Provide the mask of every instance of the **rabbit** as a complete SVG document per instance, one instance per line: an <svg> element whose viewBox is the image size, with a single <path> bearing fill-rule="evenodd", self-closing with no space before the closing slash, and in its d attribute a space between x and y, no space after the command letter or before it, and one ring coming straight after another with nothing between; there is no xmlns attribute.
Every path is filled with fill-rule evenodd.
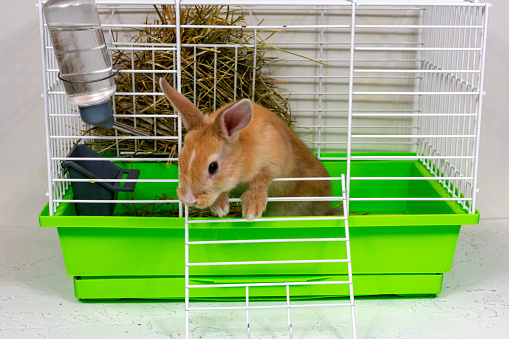
<svg viewBox="0 0 509 339"><path fill-rule="evenodd" d="M339 209L331 209L329 201L273 202L267 203L267 197L307 197L332 196L331 184L329 180L306 181L272 181L275 178L328 177L328 173L322 164L290 128L276 115L262 106L245 99L225 105L209 115L204 115L185 97L169 85L167 81L161 77L159 83L166 97L180 116L184 126L188 132L185 136L183 146L179 156L180 186L177 190L178 197L184 204L202 209L210 207L212 213L220 217L226 216L229 211L229 193L240 185L245 187L245 191L241 196L243 218L251 221L264 216L301 216L334 215L340 214Z"/></svg>

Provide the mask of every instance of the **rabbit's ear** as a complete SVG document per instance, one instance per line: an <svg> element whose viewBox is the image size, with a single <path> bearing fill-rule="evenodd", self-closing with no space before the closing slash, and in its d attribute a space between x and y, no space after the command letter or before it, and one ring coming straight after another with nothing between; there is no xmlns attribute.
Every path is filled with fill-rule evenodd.
<svg viewBox="0 0 509 339"><path fill-rule="evenodd" d="M161 77L159 81L160 86L164 93L174 108L179 114L182 119L185 128L189 131L197 127L203 123L204 117L203 115L193 103L168 84L168 83L165 79Z"/></svg>
<svg viewBox="0 0 509 339"><path fill-rule="evenodd" d="M243 130L251 123L253 116L253 109L252 102L248 99L243 99L224 110L216 119L214 123L216 129L221 136L227 140L236 140L242 130Z"/></svg>

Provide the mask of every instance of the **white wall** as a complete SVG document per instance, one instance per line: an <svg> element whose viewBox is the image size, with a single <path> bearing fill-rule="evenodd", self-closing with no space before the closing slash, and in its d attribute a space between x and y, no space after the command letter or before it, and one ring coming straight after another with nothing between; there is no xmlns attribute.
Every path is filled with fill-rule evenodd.
<svg viewBox="0 0 509 339"><path fill-rule="evenodd" d="M23 0L15 2L5 1L0 2L0 147L0 179L2 194L0 194L0 225L36 226L38 214L46 202L45 194L47 185L44 127L44 114L42 97L41 59L38 12L34 0Z"/></svg>
<svg viewBox="0 0 509 339"><path fill-rule="evenodd" d="M43 102L40 96L42 92L41 65L38 12L34 0L18 0L15 7L12 2L4 1L0 2L0 101L2 105L0 116L0 180L2 192L0 196L0 224L15 226L36 226L38 214L46 202L45 192L47 188ZM509 10L509 2L502 0L493 0L490 17L485 86L487 93L484 99L483 121L482 126L478 206L482 218L509 218L509 153L506 148L509 144L509 68L506 62L509 58L509 24L507 17Z"/></svg>
<svg viewBox="0 0 509 339"><path fill-rule="evenodd" d="M509 2L502 0L492 0L493 6L490 10L485 82L485 90L487 94L484 99L482 123L478 185L480 191L478 197L478 209L481 213L481 218L509 218L509 212L509 78L509 68L508 64L509 56L509 23L508 19L509 9Z"/></svg>

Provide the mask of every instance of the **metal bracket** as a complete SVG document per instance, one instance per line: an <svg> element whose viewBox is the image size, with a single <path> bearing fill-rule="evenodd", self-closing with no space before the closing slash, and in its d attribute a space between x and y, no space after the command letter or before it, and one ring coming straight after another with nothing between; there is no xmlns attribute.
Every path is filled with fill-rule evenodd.
<svg viewBox="0 0 509 339"><path fill-rule="evenodd" d="M118 70L113 70L111 74L105 77L99 79L87 81L77 81L65 79L62 77L60 71L57 75L60 80L64 82L73 83L77 83L82 84L98 82L109 79L109 78L114 77L118 75L120 71L120 69L116 69Z"/></svg>

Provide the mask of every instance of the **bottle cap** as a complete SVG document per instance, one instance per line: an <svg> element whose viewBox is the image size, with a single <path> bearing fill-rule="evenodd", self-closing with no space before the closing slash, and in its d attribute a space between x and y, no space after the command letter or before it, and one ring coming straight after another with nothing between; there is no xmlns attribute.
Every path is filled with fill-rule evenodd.
<svg viewBox="0 0 509 339"><path fill-rule="evenodd" d="M89 106L80 106L79 109L82 119L85 123L101 127L108 129L112 128L114 121L112 113L112 109L111 100L106 101L95 105Z"/></svg>

